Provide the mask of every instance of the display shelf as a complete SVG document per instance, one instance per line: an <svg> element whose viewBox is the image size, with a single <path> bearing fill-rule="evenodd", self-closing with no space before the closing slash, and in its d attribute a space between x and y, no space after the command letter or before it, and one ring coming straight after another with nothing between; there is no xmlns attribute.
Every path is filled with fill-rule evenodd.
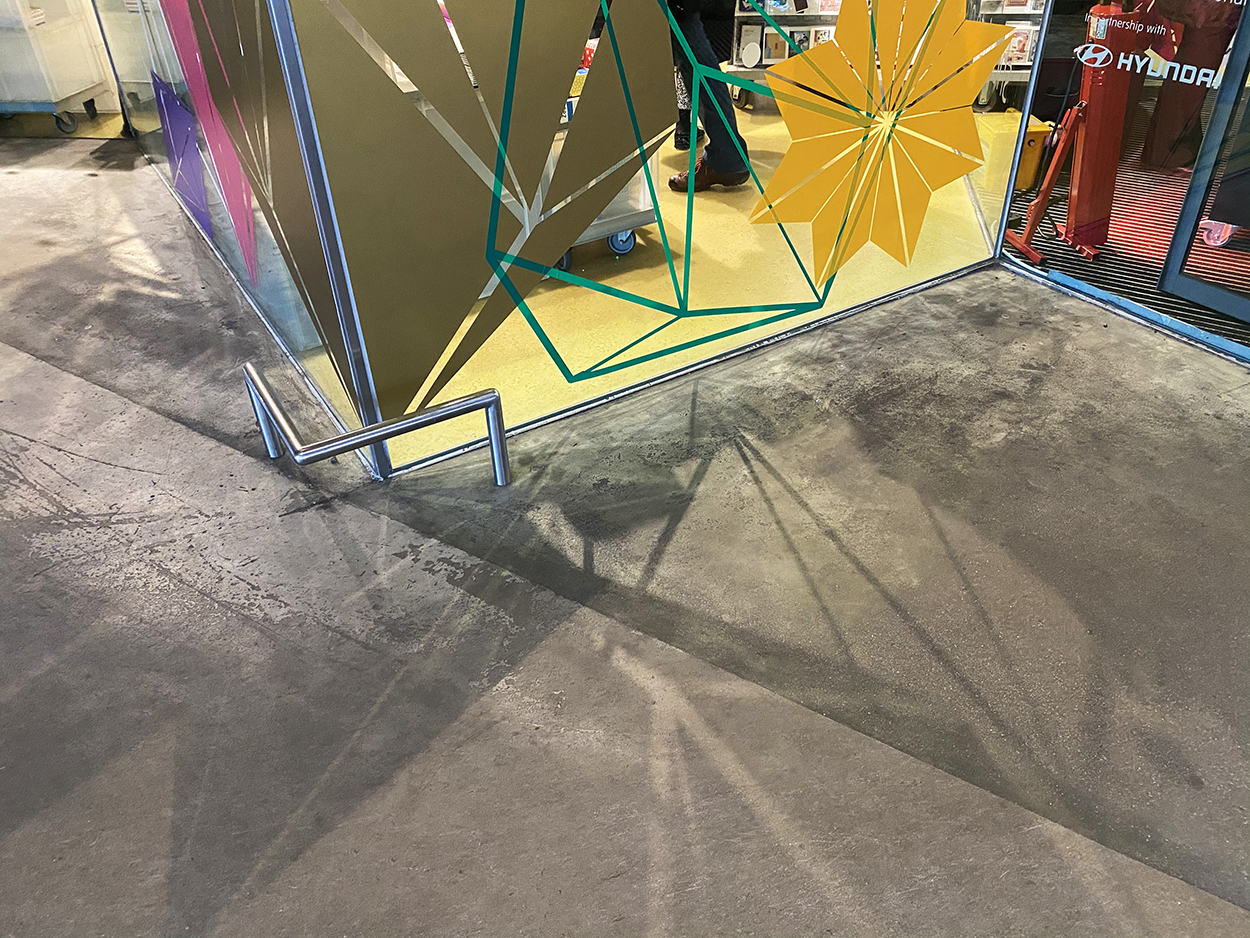
<svg viewBox="0 0 1250 938"><path fill-rule="evenodd" d="M1044 0L980 0L978 7L978 19L1013 28L1013 32L989 81L1003 83L1016 83L1027 82L1029 72L1035 62L1040 35L1040 21L1045 9Z"/></svg>
<svg viewBox="0 0 1250 938"><path fill-rule="evenodd" d="M979 10L980 15L1009 16L1041 16L1044 11L1044 4L1035 2L1020 6L1009 5L1002 0L982 0Z"/></svg>
<svg viewBox="0 0 1250 938"><path fill-rule="evenodd" d="M743 10L741 2L735 12L735 25L732 52L728 69L731 73L739 76L754 75L762 76L768 66L778 63L796 53L769 23L769 18L791 36L801 35L796 40L802 52L831 38L838 18L837 12L819 9L819 0L810 0L807 10L778 10L766 6L767 17L753 9ZM749 53L753 44L758 50L758 56ZM817 42L817 35L824 32L824 37Z"/></svg>
<svg viewBox="0 0 1250 938"><path fill-rule="evenodd" d="M767 15L774 19L837 16L842 0L834 2L827 0L807 0L806 8L801 10L793 8L797 5L793 0L789 0L783 10L771 3L761 2ZM735 17L763 19L762 15L745 0L739 0L735 12Z"/></svg>
<svg viewBox="0 0 1250 938"><path fill-rule="evenodd" d="M735 11L736 22L731 60L725 67L726 72L742 78L762 79L769 66L785 60L774 55L770 57L763 47L763 36L772 31L765 16L753 9L744 9L741 1ZM834 30L838 19L838 12L820 11L820 0L808 0L808 8L802 11L792 9L780 10L765 6L769 18L789 32L796 29L808 31L809 35L816 29ZM1005 0L980 0L979 13L981 18L1000 23L1003 17L1013 17L1032 22L1040 19L1044 11L1044 0L1031 0L1027 3L1018 5ZM1034 36L1026 58L1011 62L1002 62L994 70L989 80L997 83L1027 83L1036 55L1037 25L1033 24ZM759 27L761 32L761 57L756 64L748 65L743 61L743 26L751 28ZM794 52L791 48L786 57Z"/></svg>
<svg viewBox="0 0 1250 938"><path fill-rule="evenodd" d="M995 68L990 77L990 82L1015 83L1028 83L1032 70L1032 64L1030 63L1015 68L1005 67Z"/></svg>

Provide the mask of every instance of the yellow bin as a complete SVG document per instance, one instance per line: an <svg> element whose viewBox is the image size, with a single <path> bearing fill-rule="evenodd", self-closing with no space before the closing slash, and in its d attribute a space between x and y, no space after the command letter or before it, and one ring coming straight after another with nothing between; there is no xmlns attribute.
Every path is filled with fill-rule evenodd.
<svg viewBox="0 0 1250 938"><path fill-rule="evenodd" d="M975 114L985 157L985 165L973 173L974 184L990 191L1004 191L1020 124L1020 111L1011 109L1003 112ZM1038 171L1044 139L1051 129L1051 125L1030 116L1014 189L1026 189L1034 184Z"/></svg>

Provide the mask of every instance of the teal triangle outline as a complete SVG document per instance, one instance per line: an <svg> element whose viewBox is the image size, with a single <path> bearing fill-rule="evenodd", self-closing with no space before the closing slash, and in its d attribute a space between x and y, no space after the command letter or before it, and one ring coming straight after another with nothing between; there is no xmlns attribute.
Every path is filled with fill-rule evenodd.
<svg viewBox="0 0 1250 938"><path fill-rule="evenodd" d="M606 0L599 0L605 16L605 29L612 44L646 180L656 213L678 303L674 306L596 282L497 248L497 240L513 100L526 0L516 0L492 196L486 255L493 271L566 381L573 384L630 368L693 348L819 310L825 305L835 279L834 275L819 289L781 222L777 224L815 299L803 302L689 309L689 285L694 193L688 190L685 253L680 287L676 281L675 262L669 245L634 107ZM515 266L667 314L672 317L591 366L575 372L569 366L508 273ZM612 361L683 318L737 315L771 314L764 317L620 361ZM735 85L768 97L774 97L768 85L754 82L699 64L665 0L656 0L692 65L697 79L692 94L692 110L696 112L702 88L710 92L710 80ZM749 168L752 180L762 196L765 188L738 141L734 143ZM720 102L712 95L711 100L721 118L727 119ZM688 167L693 174L696 152L691 148ZM775 28L777 24L764 12L764 16ZM757 0L748 0L762 12Z"/></svg>

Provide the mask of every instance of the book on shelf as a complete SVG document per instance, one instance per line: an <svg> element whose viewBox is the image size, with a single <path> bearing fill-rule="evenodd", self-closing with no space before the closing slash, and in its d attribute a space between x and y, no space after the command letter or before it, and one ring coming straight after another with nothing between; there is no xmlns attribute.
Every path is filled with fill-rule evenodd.
<svg viewBox="0 0 1250 938"><path fill-rule="evenodd" d="M1007 43L1000 61L1001 65L1007 66L1026 65L1032 63L1039 30L1039 25L1026 22L1009 22L1004 25L1012 28Z"/></svg>
<svg viewBox="0 0 1250 938"><path fill-rule="evenodd" d="M1027 11L1031 9L1032 0L1002 0L1002 9L1005 11Z"/></svg>
<svg viewBox="0 0 1250 938"><path fill-rule="evenodd" d="M755 0L767 15L826 14L839 14L842 0ZM756 15L760 12L750 0L737 0L736 10L739 15Z"/></svg>
<svg viewBox="0 0 1250 938"><path fill-rule="evenodd" d="M794 29L790 31L790 37L792 44L789 49L789 55L797 55L810 49L811 45L811 30L807 29Z"/></svg>
<svg viewBox="0 0 1250 938"><path fill-rule="evenodd" d="M738 50L739 64L752 69L761 63L763 39L763 25L756 23L743 23L740 32Z"/></svg>
<svg viewBox="0 0 1250 938"><path fill-rule="evenodd" d="M767 64L773 64L784 61L788 56L790 48L787 38L770 28L765 30L762 61Z"/></svg>
<svg viewBox="0 0 1250 938"><path fill-rule="evenodd" d="M818 27L812 30L812 37L811 42L813 47L832 40L834 37L834 29L831 27Z"/></svg>

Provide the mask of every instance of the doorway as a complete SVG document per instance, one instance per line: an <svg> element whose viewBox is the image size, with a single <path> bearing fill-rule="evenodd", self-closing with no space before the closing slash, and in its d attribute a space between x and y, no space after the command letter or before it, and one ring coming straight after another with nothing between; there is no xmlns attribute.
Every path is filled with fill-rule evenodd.
<svg viewBox="0 0 1250 938"><path fill-rule="evenodd" d="M1228 56L1224 80L1217 95L1210 122L1182 208L1160 283L1162 289L1250 323L1250 187L1250 113L1247 109L1247 81L1250 68L1250 29L1243 24Z"/></svg>
<svg viewBox="0 0 1250 938"><path fill-rule="evenodd" d="M1013 198L1008 230L1023 234L1029 211L1041 218L1029 241L1032 257L1009 239L1004 255L1078 290L1119 298L1123 305L1250 347L1250 315L1225 295L1215 304L1209 290L1193 289L1184 277L1219 290L1250 283L1250 229L1207 217L1241 125L1240 90L1245 84L1246 28L1239 28L1242 6L1217 0L1140 0L1107 4L1056 0L1043 41L1043 69L1030 105L1031 115L1057 128L1067 113L1071 115L1066 152L1058 129L1047 136L1041 170ZM1048 167L1059 162L1050 190L1043 191ZM1210 244L1217 235L1228 235L1223 245Z"/></svg>

